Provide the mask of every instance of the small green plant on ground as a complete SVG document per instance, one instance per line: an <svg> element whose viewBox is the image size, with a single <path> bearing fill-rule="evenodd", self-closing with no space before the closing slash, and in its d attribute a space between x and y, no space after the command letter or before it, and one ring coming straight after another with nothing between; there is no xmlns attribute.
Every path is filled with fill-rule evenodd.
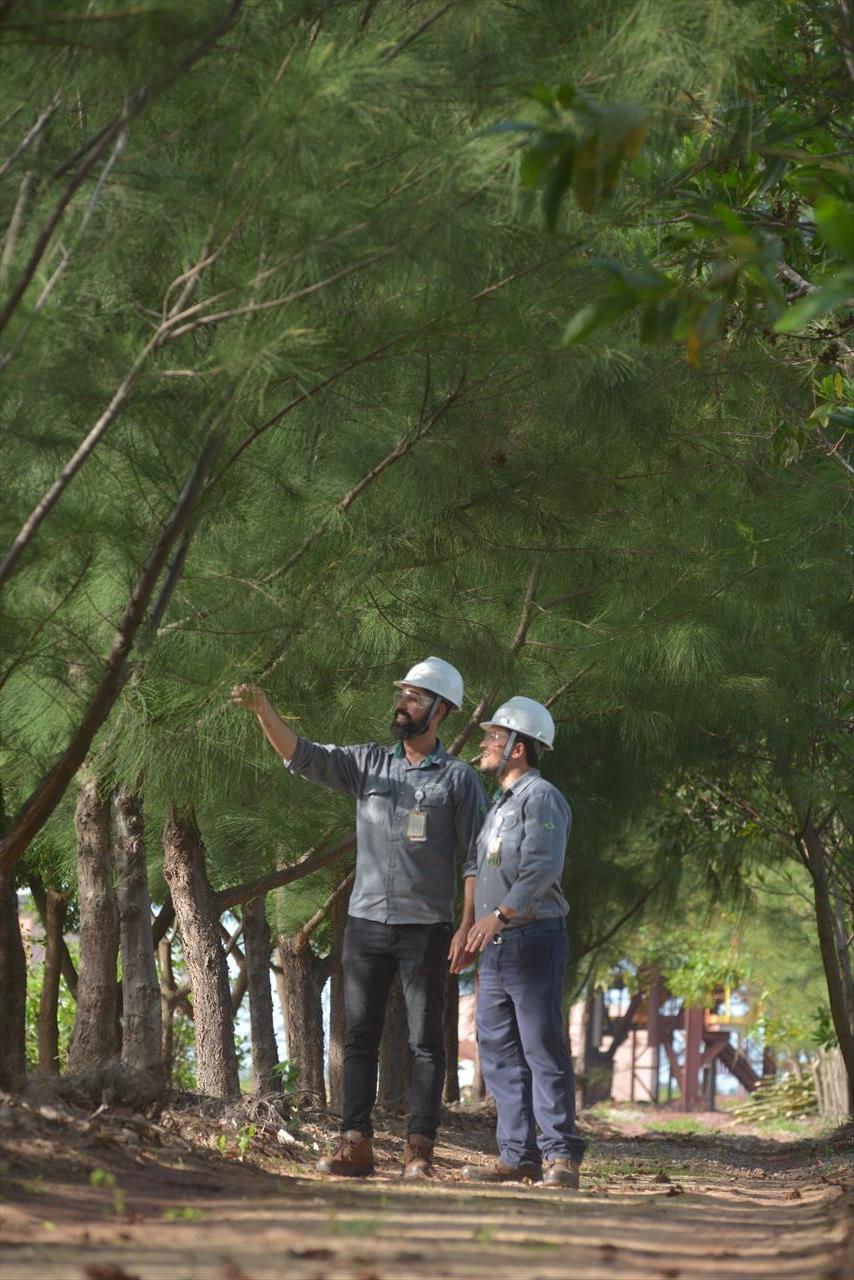
<svg viewBox="0 0 854 1280"><path fill-rule="evenodd" d="M240 1160L244 1158L253 1138L255 1137L257 1130L255 1124L250 1124L243 1127L238 1135L236 1140Z"/></svg>
<svg viewBox="0 0 854 1280"><path fill-rule="evenodd" d="M118 1183L114 1174L99 1167L90 1172L90 1183L93 1188L105 1187L112 1192L113 1210L117 1218L125 1213L125 1197L124 1192Z"/></svg>
<svg viewBox="0 0 854 1280"><path fill-rule="evenodd" d="M273 1073L279 1077L282 1093L289 1094L296 1091L300 1073L299 1064L288 1059L283 1059L273 1069Z"/></svg>
<svg viewBox="0 0 854 1280"><path fill-rule="evenodd" d="M662 1120L655 1125L655 1130L666 1133L687 1134L701 1134L708 1133L708 1128L698 1120L686 1115Z"/></svg>
<svg viewBox="0 0 854 1280"><path fill-rule="evenodd" d="M330 1223L330 1230L337 1234L357 1236L371 1236L376 1234L380 1226L379 1220L374 1218L362 1218L340 1219L333 1217Z"/></svg>
<svg viewBox="0 0 854 1280"><path fill-rule="evenodd" d="M172 1208L164 1210L163 1215L164 1220L171 1222L180 1221L186 1221L190 1222L202 1219L206 1216L205 1211L189 1206L182 1206L179 1208Z"/></svg>

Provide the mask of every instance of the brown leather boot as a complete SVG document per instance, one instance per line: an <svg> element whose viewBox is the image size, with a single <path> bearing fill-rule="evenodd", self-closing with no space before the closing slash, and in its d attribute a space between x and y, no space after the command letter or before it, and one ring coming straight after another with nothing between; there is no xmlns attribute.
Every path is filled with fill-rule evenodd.
<svg viewBox="0 0 854 1280"><path fill-rule="evenodd" d="M462 1178L467 1181L499 1183L508 1182L520 1182L526 1179L533 1181L539 1181L542 1175L542 1171L538 1165L524 1162L517 1166L509 1166L499 1158L488 1165L465 1165L461 1171Z"/></svg>
<svg viewBox="0 0 854 1280"><path fill-rule="evenodd" d="M579 1172L580 1166L574 1161L567 1157L560 1157L546 1161L543 1183L546 1186L562 1187L577 1190L580 1182Z"/></svg>
<svg viewBox="0 0 854 1280"><path fill-rule="evenodd" d="M320 1173L354 1177L364 1177L373 1174L374 1168L371 1138L354 1129L341 1134L338 1146L332 1154L322 1157L314 1167Z"/></svg>
<svg viewBox="0 0 854 1280"><path fill-rule="evenodd" d="M404 1163L402 1175L407 1180L427 1179L432 1177L434 1172L432 1161L434 1144L433 1140L418 1134L410 1134L404 1148Z"/></svg>

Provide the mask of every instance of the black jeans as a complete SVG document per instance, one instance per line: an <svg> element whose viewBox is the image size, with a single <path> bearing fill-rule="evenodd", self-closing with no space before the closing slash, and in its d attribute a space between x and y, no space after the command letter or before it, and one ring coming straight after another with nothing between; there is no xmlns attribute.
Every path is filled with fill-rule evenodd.
<svg viewBox="0 0 854 1280"><path fill-rule="evenodd" d="M345 930L342 961L347 1029L345 1047L342 1131L357 1130L368 1136L372 1135L371 1114L376 1098L379 1049L389 991L395 974L399 970L407 1014L412 1062L408 1132L435 1139L445 1070L443 1015L448 979L448 951L453 930L450 924L418 924L390 925L350 916Z"/></svg>

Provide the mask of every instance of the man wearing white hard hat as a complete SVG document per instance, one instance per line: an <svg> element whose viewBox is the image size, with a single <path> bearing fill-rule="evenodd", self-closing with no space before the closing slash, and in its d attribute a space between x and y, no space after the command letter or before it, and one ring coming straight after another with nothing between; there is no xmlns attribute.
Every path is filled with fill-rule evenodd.
<svg viewBox="0 0 854 1280"><path fill-rule="evenodd" d="M488 1165L466 1165L461 1173L467 1181L500 1182L540 1178L548 1186L577 1188L585 1144L575 1131L574 1075L562 1018L562 985L569 951L565 920L569 908L560 886L572 813L562 794L539 774L540 751L553 749L555 727L547 707L521 695L508 700L484 723L479 767L482 772L500 785L477 840L477 866L466 871L466 914L475 918L467 938L467 951L479 954L478 978L477 1037L485 1086L496 1101L498 1158ZM454 972L465 962L458 957Z"/></svg>
<svg viewBox="0 0 854 1280"><path fill-rule="evenodd" d="M371 1115L376 1096L379 1048L388 996L395 973L399 971L406 1006L412 1056L410 1112L403 1173L409 1179L430 1177L445 1068L443 1016L449 966L463 963L470 916L454 931L453 921L457 862L467 874L476 870L476 838L488 805L484 788L472 767L447 753L438 738L438 728L449 711L460 709L464 683L455 666L432 656L412 667L395 685L391 731L394 747L373 743L348 747L321 745L300 737L279 717L263 690L251 685L238 685L231 694L235 703L255 713L268 740L293 774L356 797L357 833L356 871L343 947L346 1023L342 1127L337 1150L318 1161L318 1171L345 1176L367 1176L373 1172Z"/></svg>

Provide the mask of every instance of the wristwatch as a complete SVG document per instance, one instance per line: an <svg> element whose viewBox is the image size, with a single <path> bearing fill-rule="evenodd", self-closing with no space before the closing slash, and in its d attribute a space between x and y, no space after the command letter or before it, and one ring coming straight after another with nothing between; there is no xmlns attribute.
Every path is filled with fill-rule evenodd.
<svg viewBox="0 0 854 1280"><path fill-rule="evenodd" d="M493 913L494 915L502 924L507 925L510 923L509 919L502 911L500 907L497 907Z"/></svg>

